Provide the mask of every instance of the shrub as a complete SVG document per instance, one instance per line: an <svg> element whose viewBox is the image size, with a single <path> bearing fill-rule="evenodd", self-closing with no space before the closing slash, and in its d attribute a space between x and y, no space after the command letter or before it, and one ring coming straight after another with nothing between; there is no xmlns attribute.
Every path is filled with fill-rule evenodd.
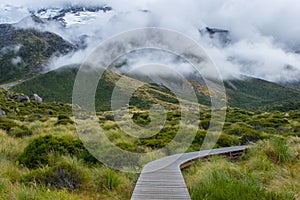
<svg viewBox="0 0 300 200"><path fill-rule="evenodd" d="M241 136L245 134L246 133L253 132L257 132L256 130L250 129L252 128L244 124L238 124L236 125L235 125L226 131L226 133L227 133L231 135Z"/></svg>
<svg viewBox="0 0 300 200"><path fill-rule="evenodd" d="M228 147L236 145L240 144L239 143L239 141L237 137L231 136L224 133L220 135L218 139L217 144L216 146L219 147Z"/></svg>
<svg viewBox="0 0 300 200"><path fill-rule="evenodd" d="M188 150L189 152L192 151L199 151L203 142L203 141L206 136L206 131L200 130L198 130L194 139L191 145Z"/></svg>
<svg viewBox="0 0 300 200"><path fill-rule="evenodd" d="M44 165L48 164L48 157L50 153L56 153L62 155L68 155L75 156L79 158L83 159L88 162L97 162L95 158L94 159L85 148L80 140L73 139L72 137L64 136L63 137L57 136L49 135L37 138L30 142L21 155L17 159L20 164L23 164L29 168L35 168Z"/></svg>
<svg viewBox="0 0 300 200"><path fill-rule="evenodd" d="M252 142L256 142L260 140L262 140L268 138L268 136L263 135L261 132L253 130L249 131L248 131L243 134L241 138L240 137L241 144L246 145L244 144L248 144Z"/></svg>
<svg viewBox="0 0 300 200"><path fill-rule="evenodd" d="M74 124L74 121L69 118L68 116L64 115L59 115L58 118L57 123L56 121L55 125L61 125Z"/></svg>
<svg viewBox="0 0 300 200"><path fill-rule="evenodd" d="M132 119L135 123L141 126L144 126L148 125L151 121L151 120L148 113L144 112L146 113L134 113Z"/></svg>
<svg viewBox="0 0 300 200"><path fill-rule="evenodd" d="M205 130L208 130L210 124L210 120L208 119L204 119L206 120L201 120L199 126L201 128Z"/></svg>
<svg viewBox="0 0 300 200"><path fill-rule="evenodd" d="M50 187L58 189L63 189L74 190L80 187L84 179L82 173L75 164L63 163L61 163L54 167L48 167L35 170L34 170L30 172L26 175L24 176L22 181L25 183L36 183Z"/></svg>

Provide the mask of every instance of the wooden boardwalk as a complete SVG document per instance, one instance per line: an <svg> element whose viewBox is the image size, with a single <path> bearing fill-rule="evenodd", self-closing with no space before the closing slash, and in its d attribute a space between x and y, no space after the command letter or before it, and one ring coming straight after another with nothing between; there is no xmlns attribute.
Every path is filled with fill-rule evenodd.
<svg viewBox="0 0 300 200"><path fill-rule="evenodd" d="M191 198L182 175L181 169L186 167L190 165L192 161L214 155L225 155L234 157L239 155L247 149L247 146L237 146L235 147L221 148L217 149L194 152L174 155L162 158L149 163L144 167L138 180L135 188L132 195L131 200L150 200L173 199L190 200Z"/></svg>

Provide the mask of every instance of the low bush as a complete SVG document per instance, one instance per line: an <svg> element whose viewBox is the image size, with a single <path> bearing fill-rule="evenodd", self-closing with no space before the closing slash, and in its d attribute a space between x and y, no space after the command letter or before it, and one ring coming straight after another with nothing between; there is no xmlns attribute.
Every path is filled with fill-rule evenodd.
<svg viewBox="0 0 300 200"><path fill-rule="evenodd" d="M194 139L191 145L188 150L189 152L194 151L199 151L203 142L205 137L206 137L206 131L202 130L198 130Z"/></svg>
<svg viewBox="0 0 300 200"><path fill-rule="evenodd" d="M21 155L16 160L21 164L23 164L29 168L36 168L48 164L48 157L50 153L56 153L62 155L68 155L75 156L79 158L86 160L84 161L96 163L97 161L85 148L80 140L77 140L71 137L65 136L61 136L46 135L48 136L39 137L30 142Z"/></svg>
<svg viewBox="0 0 300 200"><path fill-rule="evenodd" d="M199 126L201 129L208 130L210 123L210 119L204 119L206 120L201 120L199 124Z"/></svg>
<svg viewBox="0 0 300 200"><path fill-rule="evenodd" d="M246 145L244 144L248 144L252 142L257 142L257 141L269 138L269 136L265 136L265 135L258 131L253 130L251 131L245 132L240 139L241 143L241 144Z"/></svg>
<svg viewBox="0 0 300 200"><path fill-rule="evenodd" d="M216 146L217 148L222 147L228 147L238 145L240 141L239 140L236 136L231 136L224 133L220 135L217 142Z"/></svg>
<svg viewBox="0 0 300 200"><path fill-rule="evenodd" d="M71 118L65 115L59 115L58 118L57 123L56 121L55 125L61 125L74 124L74 121L70 119Z"/></svg>
<svg viewBox="0 0 300 200"><path fill-rule="evenodd" d="M146 112L144 113L134 113L132 119L135 123L141 126L145 126L149 124L151 121L151 120L148 113Z"/></svg>

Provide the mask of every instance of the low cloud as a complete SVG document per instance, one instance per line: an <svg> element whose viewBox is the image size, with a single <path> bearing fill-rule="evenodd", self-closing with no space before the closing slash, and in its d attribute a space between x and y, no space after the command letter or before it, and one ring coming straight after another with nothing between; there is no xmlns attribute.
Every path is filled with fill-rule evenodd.
<svg viewBox="0 0 300 200"><path fill-rule="evenodd" d="M243 0L227 0L229 1L217 0L210 1L206 0L201 1L195 0L166 0L162 1L154 0L143 0L126 2L118 0L106 1L90 0L88 1L79 0L71 2L73 4L96 5L105 5L112 6L113 10L110 13L110 17L105 19L100 17L87 25L76 25L63 29L55 23L50 23L49 25L39 28L49 31L55 32L70 41L74 41L86 34L87 38L86 41L87 48L74 54L58 58L54 58L51 63L54 68L64 65L83 61L99 43L115 34L135 28L150 27L159 27L172 29L187 35L197 41L205 50L218 67L224 78L230 78L239 74L244 74L261 78L273 81L292 81L299 80L300 70L300 56L295 52L300 51L300 28L298 20L300 17L300 2L297 0L275 1L269 0L255 0L251 1ZM229 30L231 42L227 45L219 45L217 40L200 34L199 31L205 29L205 27L212 27ZM70 4L71 1L51 1L51 6L49 1L17 0L13 4L26 6L31 9L50 6L52 7ZM10 4L9 0L4 0L2 4ZM29 26L30 23L24 21L23 26ZM152 62L147 59L143 62ZM181 64L178 68L182 68Z"/></svg>

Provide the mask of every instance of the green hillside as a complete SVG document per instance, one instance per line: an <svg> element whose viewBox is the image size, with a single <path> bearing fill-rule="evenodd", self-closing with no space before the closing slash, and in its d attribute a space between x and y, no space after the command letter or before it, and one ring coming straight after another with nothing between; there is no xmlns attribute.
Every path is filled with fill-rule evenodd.
<svg viewBox="0 0 300 200"><path fill-rule="evenodd" d="M42 71L43 69L43 65L48 61L51 56L62 54L65 54L75 49L75 47L56 34L48 32L41 32L34 29L15 29L12 25L0 24L0 84L9 82L30 77Z"/></svg>
<svg viewBox="0 0 300 200"><path fill-rule="evenodd" d="M46 102L55 102L72 103L72 97L73 87L76 76L78 70L78 66L67 66L59 69L36 77L32 79L22 83L12 88L14 91L21 92L27 94L31 94L36 93L40 95ZM142 108L146 108L154 103L158 103L164 106L174 107L178 102L178 101L170 91L163 87L159 87L158 85L152 85L146 84L140 88L136 91L131 99L130 103L134 106ZM110 110L110 102L112 93L116 83L121 77L120 75L107 71L100 80L98 86L96 94L96 98L95 102L97 111L103 111ZM125 77L129 80L131 78ZM132 87L129 84L128 87Z"/></svg>
<svg viewBox="0 0 300 200"><path fill-rule="evenodd" d="M298 90L282 86L278 84L259 79L253 78L245 77L245 79L239 80L235 80L225 81L225 85L229 104L230 106L242 108L250 110L258 110L256 109L265 110L277 110L281 111L296 110L300 108L300 104L299 100L300 98L300 91Z"/></svg>
<svg viewBox="0 0 300 200"><path fill-rule="evenodd" d="M228 105L233 107L237 107L250 110L273 111L271 110L286 111L300 109L300 91L286 87L260 79L246 77L243 79L239 79L227 81L224 82L226 90ZM45 101L50 102L59 101L57 102L72 103L72 93L74 81L78 70L78 66L67 66L36 77L20 84L12 88L13 90L27 94L36 93L43 97ZM138 90L131 99L131 103L135 104L135 106L146 107L152 103L171 104L177 104L178 102L173 94L166 88L156 84L146 85ZM102 77L99 83L96 95L96 100L97 110L110 110L110 104L111 94L115 86L115 83L119 80L121 76L115 73L109 72ZM209 105L210 103L209 93L207 87L198 80L191 79L190 82L194 88L200 103L204 105Z"/></svg>

